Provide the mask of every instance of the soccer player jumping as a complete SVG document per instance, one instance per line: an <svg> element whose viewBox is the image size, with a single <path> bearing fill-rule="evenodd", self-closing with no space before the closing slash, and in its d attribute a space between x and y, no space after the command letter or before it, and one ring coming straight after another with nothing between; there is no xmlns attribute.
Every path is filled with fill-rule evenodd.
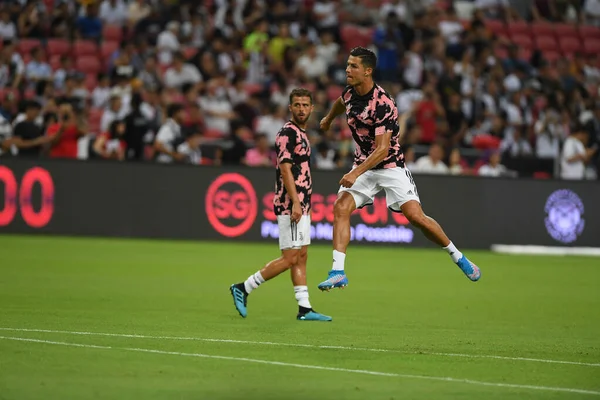
<svg viewBox="0 0 600 400"><path fill-rule="evenodd" d="M350 216L354 210L372 204L375 195L381 191L385 190L387 206L390 210L403 213L412 225L420 229L427 238L447 251L452 259L472 282L479 280L481 273L478 267L466 258L448 238L439 224L423 212L415 183L409 170L404 167L404 157L400 144L408 115L398 116L398 111L394 100L385 90L374 82L372 74L376 66L377 58L373 52L359 46L350 52L346 69L348 85L320 124L322 130L327 131L336 117L345 112L356 146L353 169L342 177L337 199L334 206L333 251L333 265L326 280L317 286L321 291L348 286L348 279L344 270L347 247L351 237Z"/></svg>
<svg viewBox="0 0 600 400"><path fill-rule="evenodd" d="M297 319L304 321L332 321L331 317L318 313L312 309L309 299L306 276L307 250L311 240L311 225L310 216L312 185L310 166L311 147L305 129L307 123L313 110L312 94L308 90L299 88L292 91L289 96L292 119L285 124L276 136L277 157L276 186L274 200L274 211L277 217L279 232L279 245L282 253L280 257L267 263L265 267L250 276L245 282L231 285L230 289L236 309L243 318L247 317L247 299L249 294L263 283L290 269L295 295L299 308Z"/></svg>

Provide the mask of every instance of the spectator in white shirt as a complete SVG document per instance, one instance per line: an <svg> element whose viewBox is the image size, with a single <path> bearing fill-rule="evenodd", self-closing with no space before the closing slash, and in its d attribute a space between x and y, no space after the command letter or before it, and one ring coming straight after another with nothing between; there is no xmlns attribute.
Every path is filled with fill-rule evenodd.
<svg viewBox="0 0 600 400"><path fill-rule="evenodd" d="M32 59L27 65L25 71L26 77L29 82L33 83L44 80L50 80L52 77L52 70L49 64L43 60L43 53L41 48L37 47L31 51Z"/></svg>
<svg viewBox="0 0 600 400"><path fill-rule="evenodd" d="M276 104L271 104L269 114L264 115L257 118L256 127L255 129L257 133L261 133L265 135L270 145L274 145L277 134L281 128L281 126L285 124L286 107Z"/></svg>
<svg viewBox="0 0 600 400"><path fill-rule="evenodd" d="M196 85L202 81L202 76L197 67L190 63L186 63L185 56L180 52L176 52L174 55L173 63L171 67L167 69L164 78L165 86L169 88L181 89L183 85L189 84Z"/></svg>
<svg viewBox="0 0 600 400"><path fill-rule="evenodd" d="M103 108L107 106L110 98L110 77L103 73L98 73L98 85L94 89L91 96L92 98L92 106L96 108Z"/></svg>
<svg viewBox="0 0 600 400"><path fill-rule="evenodd" d="M102 115L101 120L100 127L101 133L109 132L108 131L113 121L123 119L126 115L123 111L123 107L122 100L121 96L115 92L111 94L108 108L106 108Z"/></svg>
<svg viewBox="0 0 600 400"><path fill-rule="evenodd" d="M316 44L311 43L305 53L297 60L296 67L296 74L307 79L318 79L326 74L328 66L326 60L322 57L318 55Z"/></svg>
<svg viewBox="0 0 600 400"><path fill-rule="evenodd" d="M105 0L100 4L99 15L100 19L105 23L103 24L113 25L124 26L128 19L129 15L129 11L125 3L121 0Z"/></svg>
<svg viewBox="0 0 600 400"><path fill-rule="evenodd" d="M231 128L230 121L236 118L236 114L233 110L231 103L227 97L225 87L217 80L212 80L208 85L206 96L201 97L200 101L200 105L205 115L205 124L206 128L218 130L225 135L229 135Z"/></svg>
<svg viewBox="0 0 600 400"><path fill-rule="evenodd" d="M489 160L487 164L480 167L478 173L479 176L494 177L499 177L505 175L508 171L506 167L501 164L501 155L500 151L495 150L497 151L493 151L489 157Z"/></svg>
<svg viewBox="0 0 600 400"><path fill-rule="evenodd" d="M536 135L536 156L539 158L546 158L555 159L559 157L560 153L560 146L563 139L565 139L565 130L561 120L561 117L555 109L549 109L542 115L540 117L534 126L534 131Z"/></svg>
<svg viewBox="0 0 600 400"><path fill-rule="evenodd" d="M188 155L178 152L177 148L183 143L181 128L185 115L183 106L177 103L168 105L167 114L168 118L160 128L155 138L154 147L157 153L156 161L160 163L171 163L175 161L179 161L182 162L188 160Z"/></svg>
<svg viewBox="0 0 600 400"><path fill-rule="evenodd" d="M597 150L597 146L592 148L586 149L586 146L589 139L589 133L582 127L578 127L573 132L565 141L563 148L561 159L561 179L578 180L584 179L585 175L586 164L588 163Z"/></svg>
<svg viewBox="0 0 600 400"><path fill-rule="evenodd" d="M442 160L444 155L444 152L442 146L436 143L435 143L430 146L429 152L427 156L423 156L418 159L417 160L413 169L414 172L429 174L448 174L449 170Z"/></svg>
<svg viewBox="0 0 600 400"><path fill-rule="evenodd" d="M6 9L0 10L0 37L4 40L12 40L16 38L16 34L17 32L15 24L11 21L10 17L10 13Z"/></svg>
<svg viewBox="0 0 600 400"><path fill-rule="evenodd" d="M180 50L181 46L178 37L180 29L180 24L176 21L172 21L167 24L166 29L158 35L157 42L157 46L159 53L159 62L164 65L167 65L171 63L173 58L173 53Z"/></svg>
<svg viewBox="0 0 600 400"><path fill-rule="evenodd" d="M411 44L410 51L406 52L404 61L405 65L403 76L404 80L410 88L420 88L423 79L424 63L421 55L423 48L423 43L417 39Z"/></svg>
<svg viewBox="0 0 600 400"><path fill-rule="evenodd" d="M383 21L387 18L390 12L396 13L399 21L404 21L407 13L407 9L406 5L403 0L392 0L381 5L379 13L380 20Z"/></svg>

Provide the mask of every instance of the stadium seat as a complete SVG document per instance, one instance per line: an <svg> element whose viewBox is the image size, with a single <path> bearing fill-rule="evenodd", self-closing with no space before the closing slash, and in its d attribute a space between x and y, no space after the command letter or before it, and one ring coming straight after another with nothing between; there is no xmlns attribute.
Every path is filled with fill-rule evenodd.
<svg viewBox="0 0 600 400"><path fill-rule="evenodd" d="M583 25L579 27L579 36L582 41L584 41L590 39L600 39L600 28L593 26L587 25Z"/></svg>
<svg viewBox="0 0 600 400"><path fill-rule="evenodd" d="M548 62L552 64L554 64L558 59L562 58L562 57L560 53L561 52L549 50L551 51L544 51L542 54L543 58Z"/></svg>
<svg viewBox="0 0 600 400"><path fill-rule="evenodd" d="M97 76L98 75L92 74L87 74L85 78L85 87L86 87L88 91L92 92L96 87L98 85Z"/></svg>
<svg viewBox="0 0 600 400"><path fill-rule="evenodd" d="M554 29L555 35L559 38L563 38L567 37L574 38L579 38L578 30L577 29L575 25L571 24L565 24L559 23L561 24L554 24Z"/></svg>
<svg viewBox="0 0 600 400"><path fill-rule="evenodd" d="M522 35L531 36L531 33L532 34L530 25L527 22L523 21L515 21L508 24L507 25L507 30L508 34L512 36L517 34Z"/></svg>
<svg viewBox="0 0 600 400"><path fill-rule="evenodd" d="M558 44L554 37L552 36L538 36L535 38L536 44L536 48L542 52L547 51L557 51L558 49Z"/></svg>
<svg viewBox="0 0 600 400"><path fill-rule="evenodd" d="M76 40L73 46L73 56L77 57L86 56L98 56L99 52L98 45L94 42L90 40Z"/></svg>
<svg viewBox="0 0 600 400"><path fill-rule="evenodd" d="M554 25L550 23L543 22L540 22L536 23L532 23L531 26L531 30L532 34L534 37L541 36L553 36L554 34Z"/></svg>
<svg viewBox="0 0 600 400"><path fill-rule="evenodd" d="M115 41L105 41L101 44L100 51L101 57L106 61L108 62L108 60L119 48L119 42Z"/></svg>
<svg viewBox="0 0 600 400"><path fill-rule="evenodd" d="M203 136L208 139L211 138L222 138L226 135L224 133L217 129L208 128L203 132Z"/></svg>
<svg viewBox="0 0 600 400"><path fill-rule="evenodd" d="M90 130L92 133L99 134L100 126L101 121L104 110L99 108L91 108L88 116L89 120Z"/></svg>
<svg viewBox="0 0 600 400"><path fill-rule="evenodd" d="M97 75L102 69L101 64L97 56L93 56L81 56L76 59L76 68L77 70L86 74L92 74Z"/></svg>
<svg viewBox="0 0 600 400"><path fill-rule="evenodd" d="M508 50L503 46L497 46L494 50L494 54L497 58L502 60L508 58Z"/></svg>
<svg viewBox="0 0 600 400"><path fill-rule="evenodd" d="M572 37L566 36L568 37L559 37L559 43L560 49L565 56L571 56L575 53L581 50L581 43L578 37Z"/></svg>
<svg viewBox="0 0 600 400"><path fill-rule="evenodd" d="M245 92L250 96L260 93L264 88L265 87L261 84L246 83L244 87Z"/></svg>
<svg viewBox="0 0 600 400"><path fill-rule="evenodd" d="M53 71L55 71L61 67L61 63L60 61L61 55L54 55L49 58L49 63Z"/></svg>
<svg viewBox="0 0 600 400"><path fill-rule="evenodd" d="M522 48L529 49L533 48L533 42L530 36L526 35L518 34L511 36L511 41L518 46Z"/></svg>
<svg viewBox="0 0 600 400"><path fill-rule="evenodd" d="M19 39L17 46L17 50L21 55L28 54L35 48L40 47L42 47L42 44L39 40L35 39Z"/></svg>
<svg viewBox="0 0 600 400"><path fill-rule="evenodd" d="M533 53L533 50L528 48L522 47L519 49L518 55L521 60L524 60L528 62L530 61Z"/></svg>
<svg viewBox="0 0 600 400"><path fill-rule="evenodd" d="M488 19L484 21L485 27L488 30L492 33L497 36L502 34L506 35L507 31L503 21Z"/></svg>
<svg viewBox="0 0 600 400"><path fill-rule="evenodd" d="M70 42L64 39L48 39L46 46L47 52L49 56L59 55L68 55L71 51L72 46Z"/></svg>
<svg viewBox="0 0 600 400"><path fill-rule="evenodd" d="M584 46L584 50L586 54L591 55L596 54L600 54L600 38L591 38L583 41Z"/></svg>
<svg viewBox="0 0 600 400"><path fill-rule="evenodd" d="M342 92L343 92L343 88L336 85L332 85L327 88L327 96L330 101L334 101L341 96Z"/></svg>
<svg viewBox="0 0 600 400"><path fill-rule="evenodd" d="M123 28L117 25L105 25L103 28L102 34L103 40L108 41L113 41L120 42L123 38Z"/></svg>

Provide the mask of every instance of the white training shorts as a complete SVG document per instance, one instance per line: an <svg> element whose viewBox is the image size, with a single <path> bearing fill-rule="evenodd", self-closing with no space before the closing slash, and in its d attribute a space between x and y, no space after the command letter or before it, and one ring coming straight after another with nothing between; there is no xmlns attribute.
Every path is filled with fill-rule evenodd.
<svg viewBox="0 0 600 400"><path fill-rule="evenodd" d="M279 230L279 245L281 250L292 249L299 249L311 243L311 221L309 215L302 215L301 219L296 223L292 223L290 215L278 215L277 218Z"/></svg>
<svg viewBox="0 0 600 400"><path fill-rule="evenodd" d="M350 188L340 187L338 194L342 192L348 192L353 196L357 209L372 204L376 194L383 190L385 190L387 206L390 210L397 212L401 212L400 207L405 203L411 200L420 201L416 185L409 170L405 168L397 167L393 168L370 170L361 175Z"/></svg>

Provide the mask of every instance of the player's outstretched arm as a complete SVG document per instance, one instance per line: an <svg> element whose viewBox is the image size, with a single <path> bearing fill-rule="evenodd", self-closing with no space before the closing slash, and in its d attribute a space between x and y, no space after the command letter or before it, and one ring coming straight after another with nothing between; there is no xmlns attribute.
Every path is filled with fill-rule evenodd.
<svg viewBox="0 0 600 400"><path fill-rule="evenodd" d="M340 96L333 105L331 109L327 115L322 119L320 123L320 127L323 132L327 132L330 128L331 125L335 118L345 112L346 108L344 102Z"/></svg>

